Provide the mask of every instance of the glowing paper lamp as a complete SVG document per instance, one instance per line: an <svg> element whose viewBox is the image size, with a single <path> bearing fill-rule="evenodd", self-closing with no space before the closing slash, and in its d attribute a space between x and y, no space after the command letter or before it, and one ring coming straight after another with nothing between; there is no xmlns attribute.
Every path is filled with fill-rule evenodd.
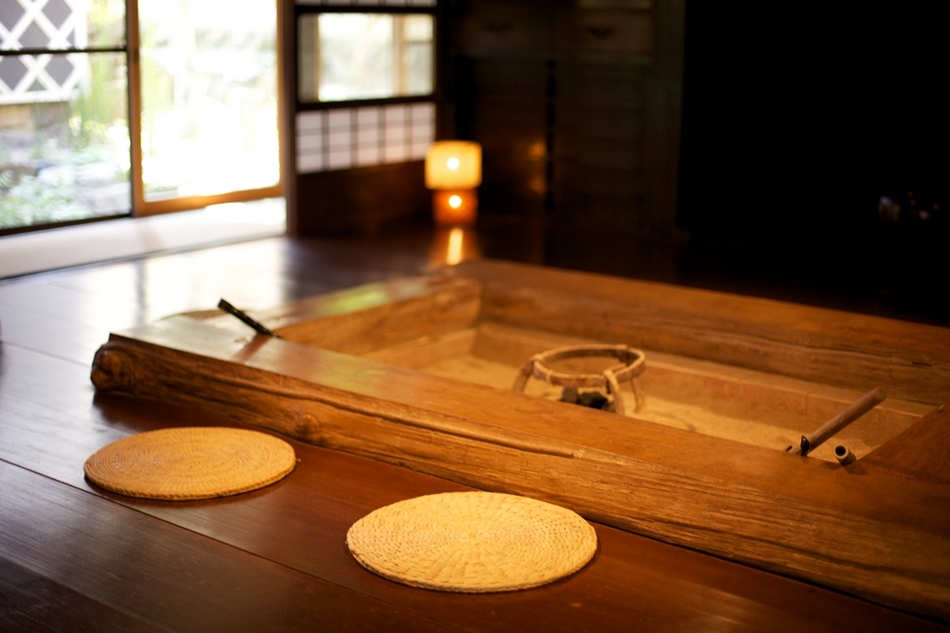
<svg viewBox="0 0 950 633"><path fill-rule="evenodd" d="M430 146L426 156L425 168L426 186L433 190L433 211L436 224L440 226L467 225L473 224L477 216L477 193L475 189L481 182L481 147L478 143L463 141L439 141Z"/></svg>

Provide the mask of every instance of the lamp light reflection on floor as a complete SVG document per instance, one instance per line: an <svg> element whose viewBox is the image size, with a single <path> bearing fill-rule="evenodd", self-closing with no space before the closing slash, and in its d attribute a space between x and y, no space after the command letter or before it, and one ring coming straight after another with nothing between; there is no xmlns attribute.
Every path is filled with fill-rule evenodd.
<svg viewBox="0 0 950 633"><path fill-rule="evenodd" d="M455 227L438 229L435 234L429 263L431 267L452 266L467 260L480 258L480 251L474 230L456 226Z"/></svg>
<svg viewBox="0 0 950 633"><path fill-rule="evenodd" d="M449 238L446 260L447 265L454 265L460 263L462 260L462 248L464 236L462 229L456 227L450 231Z"/></svg>

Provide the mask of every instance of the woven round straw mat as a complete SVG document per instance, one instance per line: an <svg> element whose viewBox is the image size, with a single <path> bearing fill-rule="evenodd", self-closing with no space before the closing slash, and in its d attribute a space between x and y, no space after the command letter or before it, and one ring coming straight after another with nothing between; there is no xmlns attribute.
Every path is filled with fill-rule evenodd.
<svg viewBox="0 0 950 633"><path fill-rule="evenodd" d="M593 527L577 514L564 508L525 497L487 492L457 492L424 496L399 502L376 510L355 523L347 533L347 545L358 562L371 571L391 580L416 587L455 592L494 592L524 589L541 585L574 573L592 558L598 546Z"/></svg>
<svg viewBox="0 0 950 633"><path fill-rule="evenodd" d="M260 432L232 428L198 427L161 429L123 438L104 447L91 456L84 465L85 475L94 483L106 489L126 495L156 499L182 500L220 497L258 489L279 480L292 471L296 463L294 450L287 442Z"/></svg>

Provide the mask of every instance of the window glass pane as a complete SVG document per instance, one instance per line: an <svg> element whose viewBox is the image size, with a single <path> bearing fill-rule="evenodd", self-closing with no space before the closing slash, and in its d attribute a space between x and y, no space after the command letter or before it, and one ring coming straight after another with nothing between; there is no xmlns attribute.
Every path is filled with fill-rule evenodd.
<svg viewBox="0 0 950 633"><path fill-rule="evenodd" d="M126 42L125 27L125 0L0 0L0 50L38 49L84 49L92 47L124 47Z"/></svg>
<svg viewBox="0 0 950 633"><path fill-rule="evenodd" d="M140 0L142 135L143 176L146 201L215 194L274 186L279 180L276 50L276 0Z"/></svg>
<svg viewBox="0 0 950 633"><path fill-rule="evenodd" d="M320 66L319 101L330 101L367 98L389 97L394 94L392 47L393 43L393 16L374 14L321 14L319 18L319 46Z"/></svg>
<svg viewBox="0 0 950 633"><path fill-rule="evenodd" d="M125 53L70 53L63 55L40 55L0 56L0 229L124 214L130 212L129 147Z"/></svg>
<svg viewBox="0 0 950 633"><path fill-rule="evenodd" d="M124 0L89 0L88 4L90 8L87 21L87 38L89 47L124 47L126 43L126 30L125 25L126 17Z"/></svg>
<svg viewBox="0 0 950 633"><path fill-rule="evenodd" d="M403 18L404 46L404 58L403 62L405 70L400 88L400 94L413 95L429 94L432 90L432 81L433 73L432 62L433 48L432 44L433 36L433 24L432 17L427 15L410 15Z"/></svg>
<svg viewBox="0 0 950 633"><path fill-rule="evenodd" d="M322 13L300 16L298 24L298 96L301 101L334 101L424 95L431 94L433 87L433 17L428 15L361 14Z"/></svg>

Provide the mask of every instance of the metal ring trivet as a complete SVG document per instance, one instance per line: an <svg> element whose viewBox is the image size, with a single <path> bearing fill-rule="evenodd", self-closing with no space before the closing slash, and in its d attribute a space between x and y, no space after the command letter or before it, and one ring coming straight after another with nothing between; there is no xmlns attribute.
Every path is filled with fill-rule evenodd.
<svg viewBox="0 0 950 633"><path fill-rule="evenodd" d="M624 406L619 384L629 380L635 396L635 412L641 408L643 401L643 396L635 378L645 370L645 356L643 352L624 345L597 344L597 345L570 346L557 348L534 355L522 365L512 387L512 391L523 392L529 378L534 377L556 386L579 388L597 388L602 389L613 398L615 412L624 415ZM554 371L545 366L545 363L573 358L592 357L605 356L618 358L622 362L605 370L600 374L574 374Z"/></svg>

